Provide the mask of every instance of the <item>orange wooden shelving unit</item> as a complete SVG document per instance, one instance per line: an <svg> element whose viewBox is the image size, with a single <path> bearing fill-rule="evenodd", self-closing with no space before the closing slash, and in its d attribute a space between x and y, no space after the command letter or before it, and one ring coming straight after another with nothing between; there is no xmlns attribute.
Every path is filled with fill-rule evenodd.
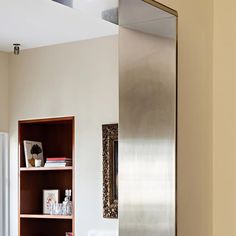
<svg viewBox="0 0 236 236"><path fill-rule="evenodd" d="M51 235L64 236L66 232L74 232L74 225L75 221L74 214L71 216L61 216L43 215L43 189L60 189L60 199L63 201L65 189L72 189L72 201L74 202L75 197L74 192L74 123L74 117L63 117L61 118L53 118L29 120L21 120L18 124L18 136L19 158L19 236L47 236ZM55 168L26 168L23 142L24 140L39 141L43 143L43 152L45 157L72 157L72 166Z"/></svg>

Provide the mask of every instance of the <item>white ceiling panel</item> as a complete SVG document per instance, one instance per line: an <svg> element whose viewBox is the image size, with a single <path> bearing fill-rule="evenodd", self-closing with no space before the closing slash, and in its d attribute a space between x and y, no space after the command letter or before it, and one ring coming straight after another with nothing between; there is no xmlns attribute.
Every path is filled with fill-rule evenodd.
<svg viewBox="0 0 236 236"><path fill-rule="evenodd" d="M116 34L118 33L118 27L115 25L101 19L101 11L118 6L117 5L117 0L77 0L80 2L74 2L75 9L70 8L49 0L0 0L0 51L12 51L13 48L12 43L19 43L22 45L21 49L26 49L51 45L82 40Z"/></svg>

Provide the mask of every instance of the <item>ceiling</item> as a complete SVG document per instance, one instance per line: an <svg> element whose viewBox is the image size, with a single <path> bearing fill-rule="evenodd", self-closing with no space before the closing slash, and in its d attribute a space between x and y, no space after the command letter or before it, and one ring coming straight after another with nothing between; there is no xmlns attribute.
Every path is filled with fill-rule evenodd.
<svg viewBox="0 0 236 236"><path fill-rule="evenodd" d="M13 48L12 43L20 43L22 49L26 49L51 45L82 40L117 34L119 30L117 26L101 19L101 11L112 8L117 6L117 0L77 0L73 2L74 9L70 8L49 0L0 0L0 51L12 51Z"/></svg>

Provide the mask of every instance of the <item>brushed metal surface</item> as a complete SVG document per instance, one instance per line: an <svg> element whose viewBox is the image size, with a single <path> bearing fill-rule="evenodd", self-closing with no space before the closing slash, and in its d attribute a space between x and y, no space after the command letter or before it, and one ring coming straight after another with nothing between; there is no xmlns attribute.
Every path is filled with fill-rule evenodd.
<svg viewBox="0 0 236 236"><path fill-rule="evenodd" d="M157 1L151 0L119 0L119 25L123 27L129 28L135 30L141 31L145 33L162 36L163 37L169 37L175 39L176 37L176 16L170 13L151 5L152 2L158 5ZM170 9L171 12L174 12L174 10ZM177 11L176 14L177 16Z"/></svg>
<svg viewBox="0 0 236 236"><path fill-rule="evenodd" d="M120 59L119 71L120 75L119 84L119 115L119 232L120 236L176 236L176 177L176 66L176 37L164 37L161 31L159 35L155 27L155 22L165 21L158 13L162 10L157 10L157 17L151 21L154 34L147 34L143 28L136 27L135 30L125 22L125 27L120 26L119 39L119 55ZM120 0L120 11L125 8L126 2L133 3L140 1L134 1ZM176 35L176 28L172 29L173 31L172 35ZM124 17L125 12L121 12L119 17ZM154 15L153 8L151 12L152 18ZM142 22L149 24L143 18ZM127 16L131 19L135 19L135 17ZM126 12L132 15L132 11ZM136 23L132 20L132 26Z"/></svg>

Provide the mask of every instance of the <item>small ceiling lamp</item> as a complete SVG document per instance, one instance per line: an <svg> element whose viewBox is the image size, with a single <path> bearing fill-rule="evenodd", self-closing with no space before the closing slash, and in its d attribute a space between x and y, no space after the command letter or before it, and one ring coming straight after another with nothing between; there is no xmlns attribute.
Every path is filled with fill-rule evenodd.
<svg viewBox="0 0 236 236"><path fill-rule="evenodd" d="M20 53L20 44L16 43L13 44L14 48L14 55L19 55Z"/></svg>

